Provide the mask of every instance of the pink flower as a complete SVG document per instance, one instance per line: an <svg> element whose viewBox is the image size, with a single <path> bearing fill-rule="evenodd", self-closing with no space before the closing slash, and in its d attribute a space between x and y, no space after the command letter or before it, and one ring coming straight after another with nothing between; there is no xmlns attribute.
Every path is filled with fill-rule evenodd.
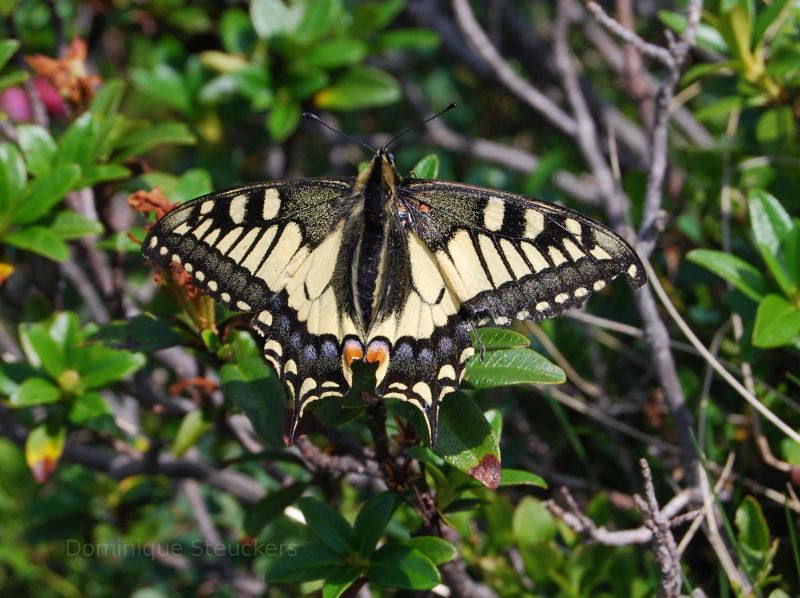
<svg viewBox="0 0 800 598"><path fill-rule="evenodd" d="M20 87L11 87L0 92L0 111L4 112L12 122L20 122L31 121L33 116L32 111L28 97L25 91Z"/></svg>

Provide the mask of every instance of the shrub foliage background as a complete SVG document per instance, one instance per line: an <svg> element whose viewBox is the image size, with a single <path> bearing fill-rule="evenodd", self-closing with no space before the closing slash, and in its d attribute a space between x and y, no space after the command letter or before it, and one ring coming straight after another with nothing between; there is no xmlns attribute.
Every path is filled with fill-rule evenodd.
<svg viewBox="0 0 800 598"><path fill-rule="evenodd" d="M575 3L302 0L102 2L0 0L0 591L62 596L128 594L292 595L322 589L324 596L431 590L440 595L673 595L694 590L712 595L793 595L800 586L800 444L788 434L800 428L800 180L798 176L798 5L786 0L727 0L657 3ZM376 147L452 101L460 107L405 138L396 151L401 171L511 190L563 203L617 227L649 258L667 298L714 358L699 353L648 288L635 297L620 282L591 301L586 312L531 326L480 330L487 355L470 363L465 388L444 401L438 446L426 449L406 406L361 395L371 373L343 402L323 402L303 424L308 433L292 447L284 447L285 396L239 316L196 294L186 272L154 272L138 252L146 224L178 202L230 185L271 178L353 174L369 156L344 139L300 118L305 110ZM782 432L742 398L747 392L777 416ZM711 369L715 360L741 384L739 392Z"/></svg>

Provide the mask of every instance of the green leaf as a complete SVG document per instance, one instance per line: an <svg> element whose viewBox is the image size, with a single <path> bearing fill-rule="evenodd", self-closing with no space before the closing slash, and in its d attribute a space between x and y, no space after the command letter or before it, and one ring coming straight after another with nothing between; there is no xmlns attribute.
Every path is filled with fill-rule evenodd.
<svg viewBox="0 0 800 598"><path fill-rule="evenodd" d="M439 171L439 159L437 154L428 154L418 161L411 171L416 178L423 179L436 179Z"/></svg>
<svg viewBox="0 0 800 598"><path fill-rule="evenodd" d="M17 225L24 225L34 222L46 214L65 197L68 192L76 186L80 178L81 170L76 164L56 166L47 175L36 178L19 198L12 212L12 221Z"/></svg>
<svg viewBox="0 0 800 598"><path fill-rule="evenodd" d="M49 227L50 231L64 241L79 239L91 235L99 235L103 233L103 227L101 223L95 220L90 219L78 213L70 211L62 211L57 214L55 219Z"/></svg>
<svg viewBox="0 0 800 598"><path fill-rule="evenodd" d="M340 598L348 590L361 574L359 568L352 565L344 565L329 574L330 577L334 577L338 581L329 581L327 577L322 589L322 598Z"/></svg>
<svg viewBox="0 0 800 598"><path fill-rule="evenodd" d="M290 96L294 101L301 102L305 100L330 83L330 75L324 70L314 67L307 67L303 66L303 68L296 67L287 72L285 83ZM279 98L284 92L279 92Z"/></svg>
<svg viewBox="0 0 800 598"><path fill-rule="evenodd" d="M768 281L760 271L750 264L737 256L721 251L702 249L696 249L689 252L686 257L689 261L705 268L727 281L744 294L755 301L759 301L769 292L770 286Z"/></svg>
<svg viewBox="0 0 800 598"><path fill-rule="evenodd" d="M299 40L306 42L310 42L318 39L327 32L330 27L332 19L334 15L334 8L335 4L333 0L317 0L307 4L301 21L295 33L295 37Z"/></svg>
<svg viewBox="0 0 800 598"><path fill-rule="evenodd" d="M75 398L68 417L69 421L75 425L101 431L113 432L115 427L111 410L106 400L101 394L94 392L88 392L80 395Z"/></svg>
<svg viewBox="0 0 800 598"><path fill-rule="evenodd" d="M789 215L777 199L762 189L753 189L748 198L753 233L757 243L766 247L773 255L777 256L782 239L789 233L793 225Z"/></svg>
<svg viewBox="0 0 800 598"><path fill-rule="evenodd" d="M353 531L349 524L340 513L327 504L313 498L308 497L298 500L297 505L304 515L308 529L327 548L337 554L342 555L350 554L356 548L353 536Z"/></svg>
<svg viewBox="0 0 800 598"><path fill-rule="evenodd" d="M414 590L429 590L436 586L441 580L438 570L432 561L416 549L399 544L387 544L371 555L368 571L368 576L371 581L384 588L396 588Z"/></svg>
<svg viewBox="0 0 800 598"><path fill-rule="evenodd" d="M117 79L111 79L105 81L96 93L89 107L90 112L102 115L112 115L116 113L121 103L124 94L125 86L124 81Z"/></svg>
<svg viewBox="0 0 800 598"><path fill-rule="evenodd" d="M495 438L500 442L502 438L503 421L502 414L498 409L489 409L484 414L484 416L489 423Z"/></svg>
<svg viewBox="0 0 800 598"><path fill-rule="evenodd" d="M285 100L276 100L269 113L267 121L267 127L271 137L277 141L281 141L287 138L296 128L301 116L301 109L299 104L292 100L289 99Z"/></svg>
<svg viewBox="0 0 800 598"><path fill-rule="evenodd" d="M22 156L15 146L9 143L0 143L0 210L5 210L6 206L13 205L14 201L25 187L27 180L27 176L25 167L25 163Z"/></svg>
<svg viewBox="0 0 800 598"><path fill-rule="evenodd" d="M192 145L196 143L196 139L186 124L175 122L167 122L158 124L145 126L127 133L125 139L120 141L119 147L125 149L115 156L115 160L120 161L133 156L137 156L145 153L152 148L161 145L171 144L180 145Z"/></svg>
<svg viewBox="0 0 800 598"><path fill-rule="evenodd" d="M99 128L98 117L90 112L85 112L74 120L59 140L59 145L55 163L60 165L77 164L81 166L87 166L93 162L95 145L95 136Z"/></svg>
<svg viewBox="0 0 800 598"><path fill-rule="evenodd" d="M81 187L90 187L102 182L108 182L118 180L122 180L130 177L131 172L128 168L118 164L93 164L84 168L81 179Z"/></svg>
<svg viewBox="0 0 800 598"><path fill-rule="evenodd" d="M401 98L400 87L396 80L386 72L368 66L355 66L334 82L334 84L316 94L315 101L318 106L329 109L338 110L356 110L394 103Z"/></svg>
<svg viewBox="0 0 800 598"><path fill-rule="evenodd" d="M186 340L179 330L167 321L149 313L144 313L133 317L128 320L116 321L105 326L92 336L92 340L102 341L105 345L115 348L147 353L167 348L181 344Z"/></svg>
<svg viewBox="0 0 800 598"><path fill-rule="evenodd" d="M746 496L735 513L735 521L738 532L738 538L741 543L759 552L764 553L768 551L770 546L770 537L768 525L758 501L752 496Z"/></svg>
<svg viewBox="0 0 800 598"><path fill-rule="evenodd" d="M759 11L753 31L753 42L756 43L766 41L762 39L767 30L778 18L783 16L783 12L789 3L789 0L774 0L765 6L759 7Z"/></svg>
<svg viewBox="0 0 800 598"><path fill-rule="evenodd" d="M28 171L35 177L45 176L49 173L57 151L57 146L47 129L36 125L19 125L17 129L18 141L24 155Z"/></svg>
<svg viewBox="0 0 800 598"><path fill-rule="evenodd" d="M287 507L292 505L302 494L309 484L302 482L298 482L270 493L249 508L245 514L244 527L247 534L254 537L258 536L266 525L282 514Z"/></svg>
<svg viewBox="0 0 800 598"><path fill-rule="evenodd" d="M353 30L358 32L363 35L373 31L377 31L384 28L392 22L405 6L405 0L386 0L379 2L360 2L354 13L354 23Z"/></svg>
<svg viewBox="0 0 800 598"><path fill-rule="evenodd" d="M762 143L768 143L777 141L783 139L788 139L794 137L796 131L793 112L791 108L787 106L782 106L769 109L762 113L757 122L756 127L756 139Z"/></svg>
<svg viewBox="0 0 800 598"><path fill-rule="evenodd" d="M728 45L723 37L717 29L704 23L700 23L697 29L696 37L698 46L716 53L727 55L729 51ZM687 23L685 15L665 10L658 11L658 18L667 26L680 35L685 31Z"/></svg>
<svg viewBox="0 0 800 598"><path fill-rule="evenodd" d="M39 323L35 324L20 324L19 331L22 347L31 364L44 369L53 379L57 379L66 367L66 348L63 343L58 343L53 337L45 324Z"/></svg>
<svg viewBox="0 0 800 598"><path fill-rule="evenodd" d="M501 474L500 487L524 485L534 486L542 488L548 488L547 482L537 474L522 470L503 468Z"/></svg>
<svg viewBox="0 0 800 598"><path fill-rule="evenodd" d="M209 193L213 190L213 186L210 174L205 169L197 168L192 168L183 173L169 194L170 198L175 201L184 201L198 197Z"/></svg>
<svg viewBox="0 0 800 598"><path fill-rule="evenodd" d="M303 62L310 66L329 69L350 65L360 61L365 55L367 51L366 45L362 42L358 40L345 38L339 38L315 44L303 57Z"/></svg>
<svg viewBox="0 0 800 598"><path fill-rule="evenodd" d="M172 451L175 456L180 458L202 438L207 432L211 430L212 425L201 409L196 409L186 413L182 420L172 446Z"/></svg>
<svg viewBox="0 0 800 598"><path fill-rule="evenodd" d="M20 47L20 42L13 39L0 40L0 70L4 67Z"/></svg>
<svg viewBox="0 0 800 598"><path fill-rule="evenodd" d="M433 563L437 566L448 562L456 557L458 553L455 547L444 539L434 536L415 536L405 541L405 545L416 550L424 555Z"/></svg>
<svg viewBox="0 0 800 598"><path fill-rule="evenodd" d="M29 73L25 71L13 71L4 75L0 76L0 90L2 90L19 85L27 81L30 77Z"/></svg>
<svg viewBox="0 0 800 598"><path fill-rule="evenodd" d="M224 12L220 21L220 37L222 41L224 49L228 52L234 54L249 54L257 38L255 30L253 28L248 15L243 10L237 9L229 9Z"/></svg>
<svg viewBox="0 0 800 598"><path fill-rule="evenodd" d="M134 69L131 73L131 79L136 87L143 93L156 102L175 109L187 118L194 118L195 108L187 82L181 74L165 63L158 63L152 72L141 69Z"/></svg>
<svg viewBox="0 0 800 598"><path fill-rule="evenodd" d="M749 202L751 225L757 246L765 262L784 293L790 296L796 291L797 282L793 283L789 278L782 254L782 244L790 235L793 225L791 218L778 200L763 190L757 189L750 193Z"/></svg>
<svg viewBox="0 0 800 598"><path fill-rule="evenodd" d="M310 542L280 556L266 575L266 580L271 584L294 583L323 579L347 564L341 556L331 551L319 542Z"/></svg>
<svg viewBox="0 0 800 598"><path fill-rule="evenodd" d="M9 405L12 407L26 407L54 403L60 400L61 396L60 390L52 383L48 380L43 378L36 377L25 380L20 386L19 385L9 397Z"/></svg>
<svg viewBox="0 0 800 598"><path fill-rule="evenodd" d="M236 408L245 413L261 438L273 446L282 446L282 435L283 417L286 407L286 401L281 384L277 380L270 369L259 355L248 358L239 358L235 364L225 364L220 371L221 389L225 396L231 400Z"/></svg>
<svg viewBox="0 0 800 598"><path fill-rule="evenodd" d="M769 294L759 303L753 333L753 344L758 347L765 348L773 348L794 343L800 336L800 308L788 301L785 297L775 294Z"/></svg>
<svg viewBox="0 0 800 598"><path fill-rule="evenodd" d="M393 492L387 491L370 498L362 507L355 521L353 529L353 538L355 539L357 552L363 556L367 556L373 552L386 527L391 519L399 503L397 495Z"/></svg>
<svg viewBox="0 0 800 598"><path fill-rule="evenodd" d="M32 226L22 230L8 234L2 237L3 242L25 250L30 251L57 262L65 262L69 257L69 248L64 242L48 229L41 226Z"/></svg>
<svg viewBox="0 0 800 598"><path fill-rule="evenodd" d="M296 29L302 16L303 7L298 4L288 5L281 0L251 0L250 5L250 18L253 26L260 38L267 39L279 35L290 33Z"/></svg>
<svg viewBox="0 0 800 598"><path fill-rule="evenodd" d="M145 365L146 359L142 354L119 350L109 349L95 343L81 348L76 357L75 368L79 373L83 382L83 388L87 390L101 388L124 378L140 369Z"/></svg>
<svg viewBox="0 0 800 598"><path fill-rule="evenodd" d="M439 46L441 41L438 33L430 29L414 28L405 28L403 29L395 29L382 33L379 37L377 43L379 49L384 50L407 49L419 51L433 50Z"/></svg>
<svg viewBox="0 0 800 598"><path fill-rule="evenodd" d="M539 384L560 384L566 381L565 373L557 366L538 353L530 349L517 348L487 352L482 362L479 353L472 357L467 364L466 378L474 387L480 389L500 387L512 384L530 383Z"/></svg>
<svg viewBox="0 0 800 598"><path fill-rule="evenodd" d="M500 456L498 441L483 413L472 400L460 392L449 395L439 406L438 435L434 452L455 468L469 475L488 487L494 489L499 485L501 477Z"/></svg>
<svg viewBox="0 0 800 598"><path fill-rule="evenodd" d="M554 517L542 502L535 498L526 495L520 502L515 510L512 522L512 530L516 541L520 544L534 544L554 539L556 534L556 523Z"/></svg>
<svg viewBox="0 0 800 598"><path fill-rule="evenodd" d="M483 327L475 330L486 351L490 351L502 349L521 348L526 348L530 346L530 341L525 335L507 328ZM476 349L480 348L478 343Z"/></svg>

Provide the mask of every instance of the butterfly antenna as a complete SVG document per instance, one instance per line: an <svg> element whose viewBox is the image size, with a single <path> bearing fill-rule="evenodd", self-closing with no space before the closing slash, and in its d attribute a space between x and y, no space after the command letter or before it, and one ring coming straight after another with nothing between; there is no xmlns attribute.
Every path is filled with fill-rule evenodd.
<svg viewBox="0 0 800 598"><path fill-rule="evenodd" d="M307 112L305 112L301 115L305 118L311 119L333 132L357 144L375 154L376 150L367 144L344 133L332 127L326 123L315 114Z"/></svg>
<svg viewBox="0 0 800 598"><path fill-rule="evenodd" d="M406 134L416 129L441 116L447 112L457 107L456 103L451 103L445 108L439 112L434 115L415 125L407 129L396 136L387 143L383 148L385 150L389 148L393 143Z"/></svg>

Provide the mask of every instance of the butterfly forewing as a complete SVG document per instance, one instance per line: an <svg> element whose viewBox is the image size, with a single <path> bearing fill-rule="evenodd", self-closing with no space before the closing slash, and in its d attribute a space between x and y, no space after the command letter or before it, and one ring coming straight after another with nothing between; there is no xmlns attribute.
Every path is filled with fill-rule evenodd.
<svg viewBox="0 0 800 598"><path fill-rule="evenodd" d="M351 315L340 307L345 304L332 277L335 264L340 255L344 220L340 207L351 192L353 181L345 179L309 179L240 187L202 197L182 205L168 214L155 225L143 244L145 256L162 266L176 262L192 275L194 284L230 309L254 313L253 327L264 340L264 355L285 382L294 400L295 421L299 420L306 404L319 398L344 395L351 385L344 375L341 360L341 339L357 333Z"/></svg>

